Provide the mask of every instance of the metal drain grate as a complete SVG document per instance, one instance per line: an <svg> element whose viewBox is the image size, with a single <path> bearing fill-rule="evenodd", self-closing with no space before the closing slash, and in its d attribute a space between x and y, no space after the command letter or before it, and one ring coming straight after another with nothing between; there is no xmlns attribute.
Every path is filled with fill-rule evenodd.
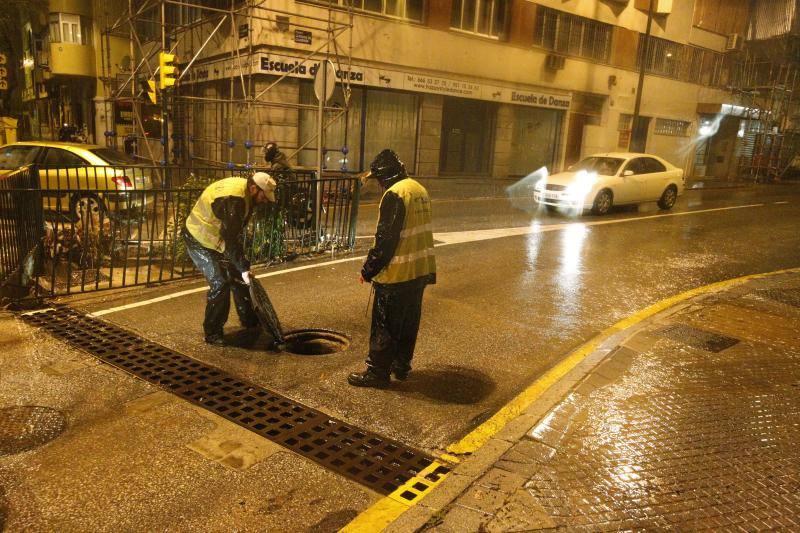
<svg viewBox="0 0 800 533"><path fill-rule="evenodd" d="M758 295L770 299L783 304L796 307L800 307L800 288L794 288L792 289L765 289L754 291Z"/></svg>
<svg viewBox="0 0 800 533"><path fill-rule="evenodd" d="M739 343L739 339L725 336L683 324L676 324L665 328L657 333L662 336L681 343L715 353L718 353Z"/></svg>
<svg viewBox="0 0 800 533"><path fill-rule="evenodd" d="M119 327L79 313L67 306L24 315L22 318L102 360L204 408L382 494L388 494L410 503L439 483L450 469L427 454L377 434L352 426L276 393L230 375L221 370L142 338Z"/></svg>

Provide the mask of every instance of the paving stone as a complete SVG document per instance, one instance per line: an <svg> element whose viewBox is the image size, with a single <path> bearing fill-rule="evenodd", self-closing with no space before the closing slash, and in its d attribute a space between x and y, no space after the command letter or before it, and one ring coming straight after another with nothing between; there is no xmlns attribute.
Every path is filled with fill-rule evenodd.
<svg viewBox="0 0 800 533"><path fill-rule="evenodd" d="M476 482L476 484L489 490L498 491L502 493L509 494L514 492L521 488L528 479L524 476L510 471L495 467L490 470Z"/></svg>

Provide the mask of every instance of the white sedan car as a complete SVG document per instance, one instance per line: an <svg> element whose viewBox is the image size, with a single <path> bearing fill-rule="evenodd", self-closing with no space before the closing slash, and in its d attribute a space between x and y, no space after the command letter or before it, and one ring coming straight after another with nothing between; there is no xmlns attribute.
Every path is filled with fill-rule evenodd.
<svg viewBox="0 0 800 533"><path fill-rule="evenodd" d="M606 214L613 205L635 204L657 200L660 209L670 210L684 189L683 170L654 155L639 153L605 153L588 157L570 167L567 171L558 173L539 180L534 187L534 200L549 209L566 208L580 211L589 210L598 215Z"/></svg>

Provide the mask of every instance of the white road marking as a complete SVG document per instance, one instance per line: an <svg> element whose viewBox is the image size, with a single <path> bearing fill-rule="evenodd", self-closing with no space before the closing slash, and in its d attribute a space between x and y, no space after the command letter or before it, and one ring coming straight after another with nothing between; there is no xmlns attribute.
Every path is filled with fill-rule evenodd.
<svg viewBox="0 0 800 533"><path fill-rule="evenodd" d="M501 238L554 231L568 228L577 224L589 226L616 224L669 217L684 216L706 213L758 207L764 207L763 203L672 213L627 218L623 219L599 220L584 222L577 221L546 225L540 225L535 222L527 226L493 229L434 233L434 240L438 241L436 247L496 239ZM209 287L203 286L189 289L90 313L91 317L96 317L144 306L207 291ZM306 265L259 274L256 278L261 279L310 269L363 260L367 257L364 255Z"/></svg>
<svg viewBox="0 0 800 533"><path fill-rule="evenodd" d="M791 202L787 201L777 201L779 202L774 202L775 205L779 205L788 204Z"/></svg>

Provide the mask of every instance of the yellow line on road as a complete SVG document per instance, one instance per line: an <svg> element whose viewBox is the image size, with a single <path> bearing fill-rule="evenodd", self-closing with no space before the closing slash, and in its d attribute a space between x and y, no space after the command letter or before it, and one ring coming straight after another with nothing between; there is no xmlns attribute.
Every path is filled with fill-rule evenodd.
<svg viewBox="0 0 800 533"><path fill-rule="evenodd" d="M800 273L800 268L791 268L771 272L744 276L718 282L688 290L657 302L619 321L576 349L503 407L498 412L459 441L447 447L448 453L441 457L446 460L452 460L453 456L449 454L462 455L474 453L485 444L504 427L528 408L547 390L562 378L611 336L635 325L671 307L700 295L720 291L751 280L787 273ZM340 531L351 533L371 533L381 531L398 518L401 514L424 498L424 495L409 504L399 502L390 495L381 499L359 515Z"/></svg>

